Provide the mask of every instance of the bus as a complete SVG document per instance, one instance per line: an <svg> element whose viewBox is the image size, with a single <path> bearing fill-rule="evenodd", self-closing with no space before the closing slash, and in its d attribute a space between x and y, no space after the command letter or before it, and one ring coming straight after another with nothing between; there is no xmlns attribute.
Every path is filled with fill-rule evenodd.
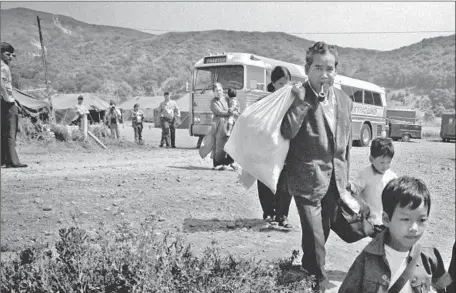
<svg viewBox="0 0 456 293"><path fill-rule="evenodd" d="M197 148L201 142L203 137L211 131L212 113L210 109L210 102L213 98L212 83L217 82L221 83L225 91L231 87L236 89L241 112L247 107L268 94L267 86L271 81L271 73L275 66L284 66L291 72L291 81L305 82L307 77L303 66L247 53L225 53L205 56L196 63L192 75L192 81L190 93L190 114L189 135L199 137ZM354 107L352 112L353 130L352 134L354 142L364 146L368 146L372 138L386 134L386 101L384 89L374 84L343 76L337 75L334 86L342 90L354 100Z"/></svg>

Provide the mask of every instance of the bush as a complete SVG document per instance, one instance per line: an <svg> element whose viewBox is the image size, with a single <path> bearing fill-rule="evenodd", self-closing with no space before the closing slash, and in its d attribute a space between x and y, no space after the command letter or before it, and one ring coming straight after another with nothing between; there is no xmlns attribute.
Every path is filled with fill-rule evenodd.
<svg viewBox="0 0 456 293"><path fill-rule="evenodd" d="M40 120L34 123L32 121L30 117L23 117L19 119L19 129L20 137L28 139L41 140L49 141L54 139L53 133L49 130L47 125Z"/></svg>
<svg viewBox="0 0 456 293"><path fill-rule="evenodd" d="M58 140L67 142L68 141L71 139L71 135L69 131L66 126L59 124L52 124L51 127L51 131L54 132L55 138Z"/></svg>
<svg viewBox="0 0 456 293"><path fill-rule="evenodd" d="M89 125L89 131L91 131L97 138L102 139L100 138L110 137L110 131L108 127L104 124L100 123L100 124Z"/></svg>
<svg viewBox="0 0 456 293"><path fill-rule="evenodd" d="M294 282L285 283L282 275L290 265L289 260L284 260L279 264L268 264L251 260L238 260L232 256L222 257L215 245L206 249L200 258L192 253L190 245L185 244L181 236L167 233L160 237L154 230L155 220L153 216L144 222L139 229L134 229L127 223L118 226L114 231L101 228L91 237L83 230L76 227L59 229L60 240L55 243L56 256L51 250L28 248L19 253L15 260L8 262L2 261L0 277L1 283L1 292L63 292L67 293L78 292L110 292L114 293L127 292L242 292L310 292L310 280L304 279Z"/></svg>

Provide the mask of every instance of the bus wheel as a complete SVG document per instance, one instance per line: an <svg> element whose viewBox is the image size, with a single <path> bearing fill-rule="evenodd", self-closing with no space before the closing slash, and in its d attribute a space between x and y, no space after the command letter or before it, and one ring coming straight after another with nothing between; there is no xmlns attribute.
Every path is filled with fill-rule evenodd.
<svg viewBox="0 0 456 293"><path fill-rule="evenodd" d="M410 134L404 134L402 137L402 141L405 142L410 142L411 138Z"/></svg>
<svg viewBox="0 0 456 293"><path fill-rule="evenodd" d="M369 125L365 124L364 123L361 129L361 137L360 142L361 146L366 147L369 145L372 138L372 136L371 131Z"/></svg>

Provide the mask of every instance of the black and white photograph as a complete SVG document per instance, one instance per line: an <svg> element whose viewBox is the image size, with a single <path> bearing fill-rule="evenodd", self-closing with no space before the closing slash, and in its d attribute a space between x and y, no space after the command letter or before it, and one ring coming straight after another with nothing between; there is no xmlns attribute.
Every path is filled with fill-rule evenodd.
<svg viewBox="0 0 456 293"><path fill-rule="evenodd" d="M143 1L2 1L0 5L1 92L0 292L113 293L405 293L456 292L455 253L456 114L455 103L456 19L455 2L381 2Z"/></svg>

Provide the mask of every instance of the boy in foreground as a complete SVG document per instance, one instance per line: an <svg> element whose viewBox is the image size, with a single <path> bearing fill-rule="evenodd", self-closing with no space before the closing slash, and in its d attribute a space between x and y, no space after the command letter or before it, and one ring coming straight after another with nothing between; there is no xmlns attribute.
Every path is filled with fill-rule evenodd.
<svg viewBox="0 0 456 293"><path fill-rule="evenodd" d="M421 180L406 175L392 180L388 183L382 193L383 215L383 221L386 229L375 237L364 249L352 265L338 292L343 293L376 293L380 292L399 293L431 292L431 285L438 293L445 292L447 287L451 284L451 278L444 268L444 264L438 250L433 247L421 247L418 241L426 230L431 204L430 192Z"/></svg>

